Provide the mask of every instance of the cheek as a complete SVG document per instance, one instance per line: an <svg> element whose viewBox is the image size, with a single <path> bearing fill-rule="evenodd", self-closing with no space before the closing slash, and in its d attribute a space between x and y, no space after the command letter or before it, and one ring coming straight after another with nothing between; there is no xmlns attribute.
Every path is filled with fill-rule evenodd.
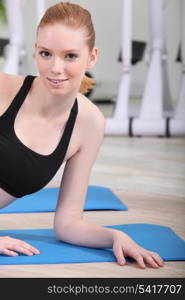
<svg viewBox="0 0 185 300"><path fill-rule="evenodd" d="M41 59L38 57L36 57L36 65L39 72L43 72L49 68L49 60L48 63L45 59L45 61Z"/></svg>
<svg viewBox="0 0 185 300"><path fill-rule="evenodd" d="M68 66L68 72L72 74L71 75L75 76L79 76L83 75L86 70L86 64L83 63L85 62L77 62L75 63L74 63Z"/></svg>

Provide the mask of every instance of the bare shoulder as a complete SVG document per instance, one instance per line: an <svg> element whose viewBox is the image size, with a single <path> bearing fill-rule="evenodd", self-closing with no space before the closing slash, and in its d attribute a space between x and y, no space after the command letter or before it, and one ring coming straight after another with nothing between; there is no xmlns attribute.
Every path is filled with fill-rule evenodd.
<svg viewBox="0 0 185 300"><path fill-rule="evenodd" d="M5 74L7 73L0 72L0 115L5 111L10 104L20 88L24 80L25 76L17 75Z"/></svg>
<svg viewBox="0 0 185 300"><path fill-rule="evenodd" d="M104 131L105 123L105 118L104 116L98 107L93 103L88 98L81 94L80 93L78 97L79 103L79 112L81 120L81 121L87 128L92 127L92 130L98 132L97 131L97 129L100 130Z"/></svg>
<svg viewBox="0 0 185 300"><path fill-rule="evenodd" d="M25 76L18 75L14 75L1 72L0 73L0 86L2 93L3 91L10 92L8 91L13 91L13 92L21 86L25 77Z"/></svg>

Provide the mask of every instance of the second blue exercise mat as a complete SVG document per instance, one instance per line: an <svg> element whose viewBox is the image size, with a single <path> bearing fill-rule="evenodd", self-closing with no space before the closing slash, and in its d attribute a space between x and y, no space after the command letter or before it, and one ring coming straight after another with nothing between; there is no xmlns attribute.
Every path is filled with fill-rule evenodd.
<svg viewBox="0 0 185 300"><path fill-rule="evenodd" d="M1 209L0 208L0 213L20 213L43 212L53 212L56 210L56 206L59 190L59 188L45 188L37 192L23 197L18 199L9 205ZM85 203L84 210L128 210L127 206L121 202L119 198L107 187L94 186L88 186L88 188Z"/></svg>
<svg viewBox="0 0 185 300"><path fill-rule="evenodd" d="M20 255L15 257L0 255L0 265L39 264L49 264L72 263L102 262L113 262L116 260L113 253L112 249L99 249L79 246L57 241L53 229L29 229L27 230L0 230L0 236L10 236L14 238L23 240L34 246L40 250L40 254L31 256ZM139 244L148 250L156 252L166 261L174 261L185 260L185 243L172 229L168 227L150 224L121 224L123 225L105 226L107 227L116 229L125 232Z"/></svg>

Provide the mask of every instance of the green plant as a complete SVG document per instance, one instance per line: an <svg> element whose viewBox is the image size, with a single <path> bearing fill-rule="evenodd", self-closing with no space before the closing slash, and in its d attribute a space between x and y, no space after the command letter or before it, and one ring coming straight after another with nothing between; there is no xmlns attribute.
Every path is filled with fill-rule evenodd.
<svg viewBox="0 0 185 300"><path fill-rule="evenodd" d="M0 0L0 19L4 21L2 22L6 22L7 20L6 15L6 11L5 7L4 2L3 0Z"/></svg>

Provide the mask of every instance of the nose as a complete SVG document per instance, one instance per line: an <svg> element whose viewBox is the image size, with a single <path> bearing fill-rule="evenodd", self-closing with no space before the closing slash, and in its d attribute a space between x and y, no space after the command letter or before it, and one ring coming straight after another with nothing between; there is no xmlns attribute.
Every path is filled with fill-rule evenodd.
<svg viewBox="0 0 185 300"><path fill-rule="evenodd" d="M61 74L62 74L64 69L64 64L61 58L57 57L54 57L53 61L52 59L51 68L51 72L54 74L58 74L56 75Z"/></svg>

